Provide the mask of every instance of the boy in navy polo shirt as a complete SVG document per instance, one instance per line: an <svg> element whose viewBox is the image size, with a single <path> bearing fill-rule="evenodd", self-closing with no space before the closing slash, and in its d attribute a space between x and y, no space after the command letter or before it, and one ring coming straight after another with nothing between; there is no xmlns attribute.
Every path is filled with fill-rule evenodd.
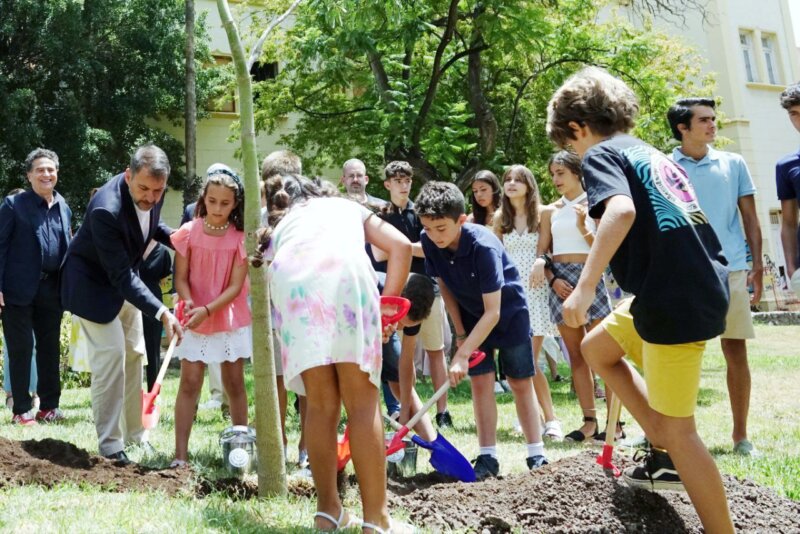
<svg viewBox="0 0 800 534"><path fill-rule="evenodd" d="M800 227L798 223L798 212L800 204L800 151L796 151L785 156L776 163L776 182L778 197L781 202L781 238L787 270L786 275L795 294L800 296ZM781 106L787 111L791 124L800 133L800 81L786 88L780 95Z"/></svg>
<svg viewBox="0 0 800 534"><path fill-rule="evenodd" d="M455 328L458 348L451 362L450 381L454 386L469 372L480 453L474 462L477 479L498 475L499 467L496 451L497 408L494 393L495 362L489 357L472 369L467 368L469 355L478 348L489 355L497 348L513 394L517 413L527 442L527 467L533 469L546 464L542 439L539 407L535 400L532 377L535 373L531 342L531 331L525 295L517 269L509 259L502 244L491 231L480 225L466 224L464 195L453 183L429 182L421 189L416 201L416 209L424 228L421 240L427 273L438 280L440 291Z"/></svg>
<svg viewBox="0 0 800 534"><path fill-rule="evenodd" d="M547 134L558 147L570 146L581 157L591 217L601 220L581 277L563 306L564 321L573 328L586 323L586 313L594 296L594 289L608 264L621 288L635 296L620 303L581 343L584 357L639 422L653 445L641 466L626 468L622 476L634 488L687 490L706 532L734 532L720 473L697 432L694 417L705 341L724 332L728 305L727 270L721 246L702 209L684 170L650 145L630 135L638 109L637 97L627 85L601 69L589 67L572 76L559 88L548 105ZM644 370L643 378L623 358L626 354Z"/></svg>

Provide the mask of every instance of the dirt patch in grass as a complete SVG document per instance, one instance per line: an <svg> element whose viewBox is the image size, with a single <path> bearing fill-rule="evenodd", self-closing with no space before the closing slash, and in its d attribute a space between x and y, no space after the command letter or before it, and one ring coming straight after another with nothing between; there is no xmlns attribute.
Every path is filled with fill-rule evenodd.
<svg viewBox="0 0 800 534"><path fill-rule="evenodd" d="M687 495L679 492L651 492L632 489L619 479L614 479L595 463L595 454L587 452L558 461L530 473L518 474L473 484L453 483L436 474L419 475L402 483L390 482L390 507L401 507L409 512L411 521L416 525L434 531L449 530L486 532L541 531L559 533L582 532L702 532L700 523ZM737 532L800 532L800 503L778 496L773 490L727 476L723 479ZM615 456L615 463L621 467L629 466L629 461Z"/></svg>
<svg viewBox="0 0 800 534"><path fill-rule="evenodd" d="M0 438L0 488L4 487L37 484L47 487L66 482L95 485L111 491L162 491L170 495L187 490L191 485L192 472L187 469L153 469L134 464L125 466L99 456L94 456L70 443L53 439L16 441Z"/></svg>

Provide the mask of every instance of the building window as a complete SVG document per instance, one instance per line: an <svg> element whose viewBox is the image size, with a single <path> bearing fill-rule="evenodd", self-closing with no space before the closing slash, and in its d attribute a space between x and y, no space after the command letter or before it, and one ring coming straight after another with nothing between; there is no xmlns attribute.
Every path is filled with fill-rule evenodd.
<svg viewBox="0 0 800 534"><path fill-rule="evenodd" d="M265 63L257 62L251 66L250 73L254 82L261 82L274 79L277 77L278 71L278 62Z"/></svg>
<svg viewBox="0 0 800 534"><path fill-rule="evenodd" d="M753 47L752 32L746 31L740 31L740 41L744 62L746 77L747 82L759 82L759 80Z"/></svg>
<svg viewBox="0 0 800 534"><path fill-rule="evenodd" d="M778 85L782 83L782 79L780 72L777 52L775 43L776 41L774 36L762 34L761 41L764 59L764 63L766 72L766 78L769 84Z"/></svg>
<svg viewBox="0 0 800 534"><path fill-rule="evenodd" d="M209 101L206 111L224 113L237 113L236 96L235 88L217 95ZM221 67L232 63L232 59L230 56L222 55L214 55L214 66Z"/></svg>

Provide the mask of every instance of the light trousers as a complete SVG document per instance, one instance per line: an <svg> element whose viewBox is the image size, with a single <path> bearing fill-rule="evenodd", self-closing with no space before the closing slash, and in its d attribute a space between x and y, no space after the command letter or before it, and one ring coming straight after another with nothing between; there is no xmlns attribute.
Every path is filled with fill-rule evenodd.
<svg viewBox="0 0 800 534"><path fill-rule="evenodd" d="M146 439L141 419L141 393L143 372L142 368L145 351L141 311L126 301L119 313L111 322L103 324L90 321L83 318L78 318L87 336L89 351L89 362L92 376L91 387L92 410L99 443L99 453L106 456L122 451L127 443L140 443Z"/></svg>

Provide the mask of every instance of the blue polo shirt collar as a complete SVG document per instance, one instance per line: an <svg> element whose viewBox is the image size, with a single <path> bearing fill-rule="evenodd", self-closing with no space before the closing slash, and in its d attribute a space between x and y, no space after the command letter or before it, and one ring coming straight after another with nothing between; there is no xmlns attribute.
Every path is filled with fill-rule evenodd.
<svg viewBox="0 0 800 534"><path fill-rule="evenodd" d="M706 155L700 160L695 160L689 156L685 155L681 150L679 146L673 149L673 160L679 164L682 160L688 160L694 163L699 166L712 161L717 161L720 157L719 152L712 147L708 145L708 151Z"/></svg>
<svg viewBox="0 0 800 534"><path fill-rule="evenodd" d="M464 223L466 224L462 224L459 236L459 244L457 250L453 253L451 253L453 257L462 257L467 256L471 254L474 247L474 240L470 239L464 239L465 225L469 223Z"/></svg>

